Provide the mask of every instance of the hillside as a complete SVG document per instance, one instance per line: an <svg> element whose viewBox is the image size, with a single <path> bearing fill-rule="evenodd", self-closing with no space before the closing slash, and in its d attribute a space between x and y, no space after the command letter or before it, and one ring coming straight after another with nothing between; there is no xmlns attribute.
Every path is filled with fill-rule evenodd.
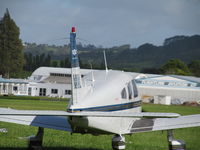
<svg viewBox="0 0 200 150"><path fill-rule="evenodd" d="M162 46L156 46L152 44L147 43L142 45L137 48L131 48L130 45L125 45L108 48L95 47L94 45L86 45L78 44L79 54L81 61L85 64L92 63L97 65L101 65L104 61L103 60L103 50L107 51L106 52L107 58L109 68L118 69L136 70L139 71L145 68L157 68L162 66L168 60L173 58L177 58L189 64L192 60L196 60L200 59L200 35L194 35L192 36L176 36L169 38L164 41ZM39 45L27 43L26 44L24 52L27 53L31 53L34 55L45 53L51 55L52 59L57 60L63 60L66 56L69 57L69 45L59 46L54 46L56 45L51 46L42 44L43 45Z"/></svg>

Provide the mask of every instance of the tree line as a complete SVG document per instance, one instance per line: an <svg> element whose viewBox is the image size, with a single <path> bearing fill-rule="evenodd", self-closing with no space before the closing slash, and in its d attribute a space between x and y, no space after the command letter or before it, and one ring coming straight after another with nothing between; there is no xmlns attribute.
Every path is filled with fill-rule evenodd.
<svg viewBox="0 0 200 150"><path fill-rule="evenodd" d="M70 67L70 63L68 58L66 58L62 60L52 60L51 56L49 55L51 54L46 54L44 53L35 55L35 56L30 53L24 53L25 63L23 68L25 71L29 71L33 72L35 70L40 67L61 67L65 68Z"/></svg>
<svg viewBox="0 0 200 150"><path fill-rule="evenodd" d="M142 73L159 74L169 74L178 75L195 76L200 77L200 60L194 60L188 64L187 64L179 59L171 59L168 61L163 65L159 68L146 68L142 69Z"/></svg>
<svg viewBox="0 0 200 150"><path fill-rule="evenodd" d="M108 62L108 67L111 69L115 69L127 71L141 72L145 73L168 74L187 75L200 76L200 36L196 35L191 37L183 36L177 36L169 38L164 41L163 46L155 46L151 44L144 44L137 48L132 48L128 45L117 46L110 48L105 48ZM69 54L69 45L59 46L54 45L50 46L43 44L38 45L34 43L27 43L23 46L21 39L19 38L20 30L17 26L14 21L10 16L8 9L7 9L3 17L0 21L0 75L3 75L5 77L23 77L24 72L32 72L39 67L43 66L52 67L70 67ZM96 47L93 45L82 45L80 42L77 46L80 50L80 67L82 68L105 69L103 57L103 47ZM179 58L177 59L170 59L172 58Z"/></svg>

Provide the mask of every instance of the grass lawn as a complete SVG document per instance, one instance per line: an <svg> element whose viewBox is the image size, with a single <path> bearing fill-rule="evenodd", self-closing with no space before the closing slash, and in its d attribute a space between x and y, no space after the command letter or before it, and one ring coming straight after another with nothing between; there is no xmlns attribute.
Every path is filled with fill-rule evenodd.
<svg viewBox="0 0 200 150"><path fill-rule="evenodd" d="M68 149L73 150L88 150L86 149L95 150L111 150L111 141L112 135L102 135L98 136L75 134L71 134L67 132L49 129L45 129L44 139L43 144L45 150L64 150ZM33 135L37 132L37 127L26 126L8 123L0 122L0 128L5 128L9 131L6 133L0 133L0 150L25 150L27 146L27 141L25 140L19 139L19 137L25 137ZM156 132L141 133L133 134L132 136L126 135L126 150L168 150L166 131L158 131ZM8 107L17 109L21 109L50 110L65 110L67 101L55 101L33 100L26 100L4 99L0 99L0 107ZM174 131L175 139L181 139L185 141L187 145L187 150L200 150L200 144L199 140L200 138L200 126L195 128L178 129ZM200 107L178 106L170 106L147 104L143 104L143 110L151 112L171 112L178 113L182 115L200 114Z"/></svg>

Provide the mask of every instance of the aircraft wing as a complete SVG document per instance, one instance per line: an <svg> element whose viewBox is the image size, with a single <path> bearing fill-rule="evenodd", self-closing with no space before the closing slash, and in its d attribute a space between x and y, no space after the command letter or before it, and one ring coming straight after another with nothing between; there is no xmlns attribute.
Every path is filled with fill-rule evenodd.
<svg viewBox="0 0 200 150"><path fill-rule="evenodd" d="M0 108L0 121L15 123L36 126L40 126L40 127L57 129L59 130L72 131L67 119L68 116L97 117L124 117L133 118L132 120L127 126L126 132L124 132L124 134L128 134L140 132L144 132L160 130L166 130L180 128L200 126L200 114L197 115L181 116L179 114L173 113L161 113L143 112L139 113L121 112L92 112L94 111L87 112L74 112L74 113L63 111L48 111L26 110L17 110L4 108Z"/></svg>
<svg viewBox="0 0 200 150"><path fill-rule="evenodd" d="M181 128L194 127L200 126L200 114L197 114L195 115L181 116L177 118L164 118L146 119L146 118L135 120L132 123L132 124L129 129L129 133L146 132L150 131L165 130Z"/></svg>
<svg viewBox="0 0 200 150"><path fill-rule="evenodd" d="M18 110L7 108L0 108L0 116L3 115L10 115L27 116L77 116L88 117L86 116L95 117L127 117L144 118L142 117L149 118L156 118L154 117L161 118L170 118L179 117L180 115L176 113L159 113L153 112L155 113L147 112L136 113L134 112L101 112L97 111L79 112L72 112L74 113L64 111L60 111L38 110Z"/></svg>
<svg viewBox="0 0 200 150"><path fill-rule="evenodd" d="M71 126L70 125L68 121L68 118L63 116L33 116L13 115L0 115L0 121L5 122L20 124L24 125L28 125L40 127L49 128L58 130L62 130L72 132Z"/></svg>
<svg viewBox="0 0 200 150"><path fill-rule="evenodd" d="M63 130L67 131L72 132L71 126L70 125L68 121L68 116L78 116L87 117L85 116L94 117L131 117L135 118L151 117L149 118L156 117L178 117L179 115L180 114L170 113L135 113L115 112L78 112L72 113L64 111L58 111L32 110L18 110L7 108L0 108L0 121L14 123L25 125L37 126L39 127L50 128L59 130Z"/></svg>

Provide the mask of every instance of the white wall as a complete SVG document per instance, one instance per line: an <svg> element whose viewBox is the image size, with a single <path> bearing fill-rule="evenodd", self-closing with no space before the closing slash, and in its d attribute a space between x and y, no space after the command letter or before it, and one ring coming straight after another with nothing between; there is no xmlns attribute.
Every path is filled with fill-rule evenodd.
<svg viewBox="0 0 200 150"><path fill-rule="evenodd" d="M67 95L65 94L65 90L71 90L71 85L69 84L64 84L48 83L37 83L36 85L32 86L33 87L31 88L36 90L32 91L32 96L40 96L40 88L46 89L46 96L51 97L61 97L70 98L71 96L72 95ZM53 94L51 91L53 90L51 89L57 89L58 91L58 93L57 94Z"/></svg>
<svg viewBox="0 0 200 150"><path fill-rule="evenodd" d="M200 99L200 89L195 88L197 89L181 88L175 88L169 87L171 88L158 87L152 86L154 87L148 86L138 86L139 95L142 97L143 96L151 96L162 95L171 96L172 102L174 99L178 99L182 101L182 102L187 101L199 101Z"/></svg>

